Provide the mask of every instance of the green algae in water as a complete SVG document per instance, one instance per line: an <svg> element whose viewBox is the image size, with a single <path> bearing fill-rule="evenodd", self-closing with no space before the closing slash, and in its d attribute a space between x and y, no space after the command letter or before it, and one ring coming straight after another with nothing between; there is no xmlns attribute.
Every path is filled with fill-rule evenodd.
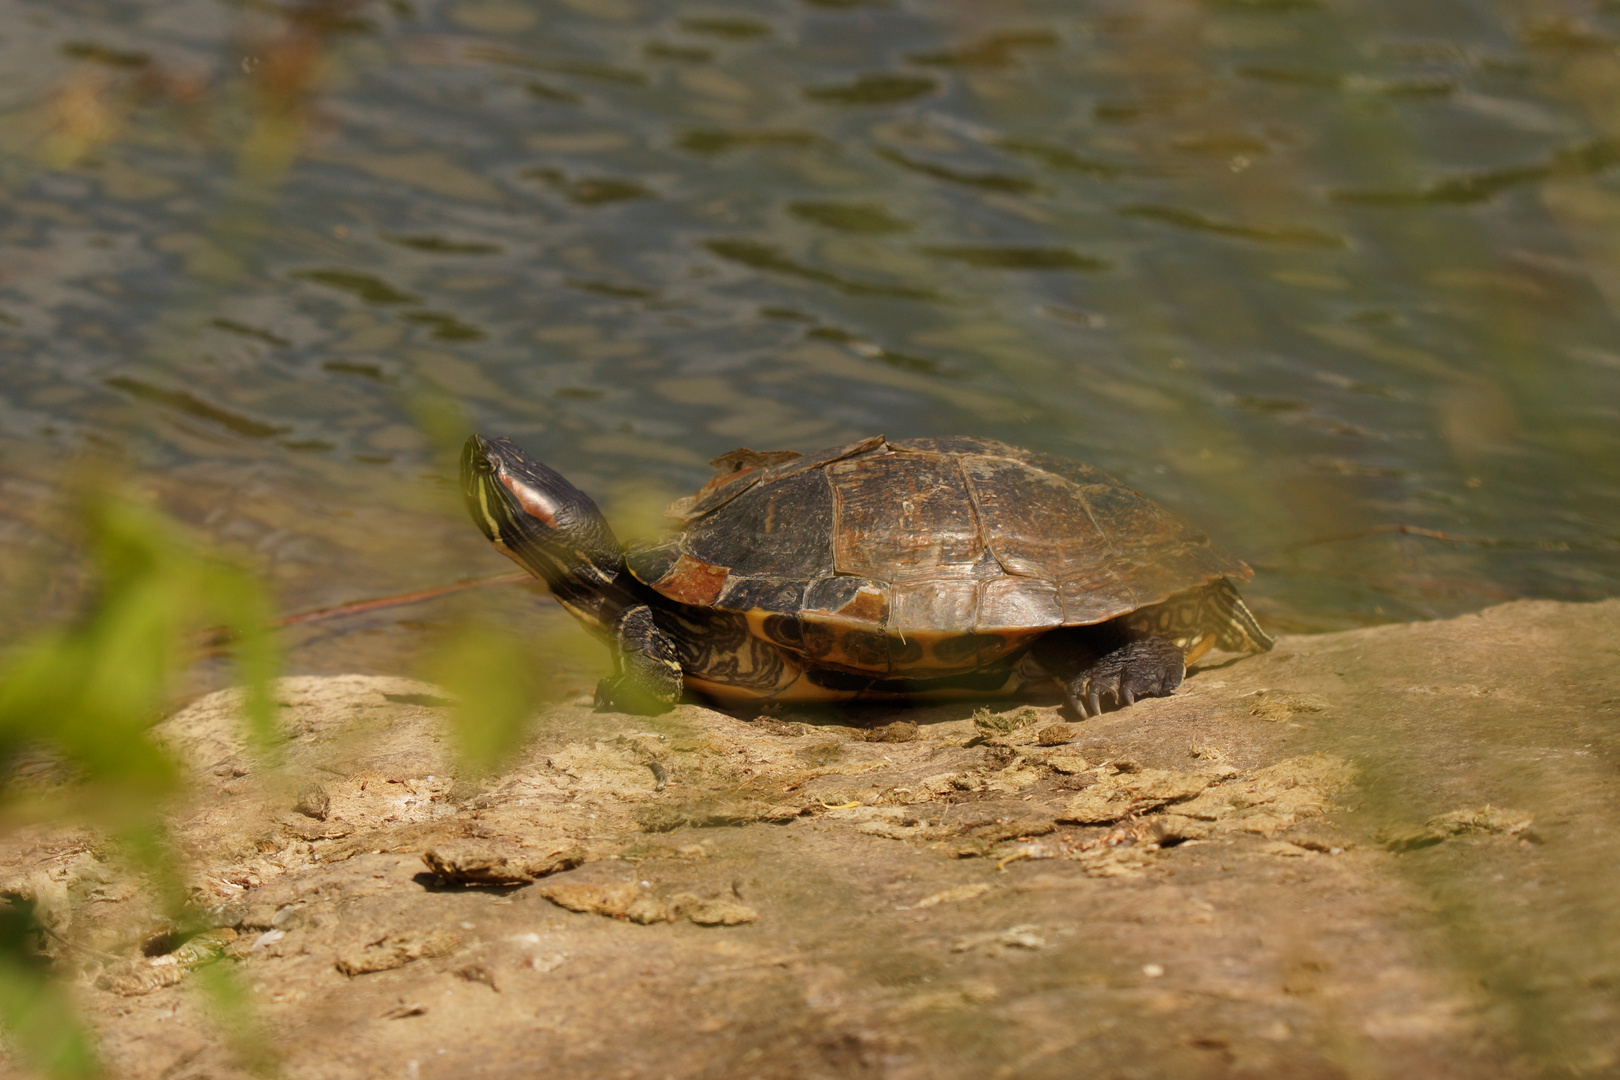
<svg viewBox="0 0 1620 1080"><path fill-rule="evenodd" d="M897 218L884 208L874 204L857 204L810 202L790 203L787 209L794 216L813 223L842 231L869 234L884 234L910 231L913 225Z"/></svg>
<svg viewBox="0 0 1620 1080"><path fill-rule="evenodd" d="M908 101L932 93L938 89L938 81L927 77L880 73L863 75L851 82L838 85L805 88L804 95L811 100L844 105L885 105Z"/></svg>
<svg viewBox="0 0 1620 1080"><path fill-rule="evenodd" d="M366 273L341 270L313 270L293 273L292 277L324 286L350 294L368 303L382 305L393 305L419 302L420 298L412 294L396 288L380 278Z"/></svg>

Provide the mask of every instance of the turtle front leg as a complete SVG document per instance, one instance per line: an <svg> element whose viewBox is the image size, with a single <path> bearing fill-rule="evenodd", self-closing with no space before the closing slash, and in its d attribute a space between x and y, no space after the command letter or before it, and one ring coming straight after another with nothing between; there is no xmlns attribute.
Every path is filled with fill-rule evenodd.
<svg viewBox="0 0 1620 1080"><path fill-rule="evenodd" d="M1052 630L1035 645L1035 659L1063 685L1067 707L1080 719L1101 714L1103 695L1111 696L1118 707L1132 704L1139 698L1170 695L1181 683L1186 670L1183 651L1169 640L1152 635L1127 632L1109 623L1094 627Z"/></svg>
<svg viewBox="0 0 1620 1080"><path fill-rule="evenodd" d="M639 603L623 611L611 625L615 675L600 681L595 692L595 705L599 709L650 715L666 712L674 705L683 690L683 672L673 640L657 626L650 607Z"/></svg>

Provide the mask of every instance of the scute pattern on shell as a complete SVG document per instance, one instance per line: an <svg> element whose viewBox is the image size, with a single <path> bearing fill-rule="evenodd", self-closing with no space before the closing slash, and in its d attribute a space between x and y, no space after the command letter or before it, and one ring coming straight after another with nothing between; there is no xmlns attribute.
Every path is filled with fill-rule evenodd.
<svg viewBox="0 0 1620 1080"><path fill-rule="evenodd" d="M1089 465L973 437L888 441L880 436L790 460L738 450L715 461L725 471L695 496L670 508L685 529L628 555L635 576L674 601L736 612L772 613L773 638L788 637L815 658L861 670L908 671L991 662L1048 628L1099 623L1224 577L1248 578L1249 568L1144 496ZM967 655L947 664L940 650Z"/></svg>

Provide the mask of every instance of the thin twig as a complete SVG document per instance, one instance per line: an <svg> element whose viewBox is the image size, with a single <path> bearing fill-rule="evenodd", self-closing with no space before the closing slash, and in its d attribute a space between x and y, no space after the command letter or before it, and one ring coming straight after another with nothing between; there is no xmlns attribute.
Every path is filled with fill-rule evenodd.
<svg viewBox="0 0 1620 1080"><path fill-rule="evenodd" d="M315 621L319 621L421 602L457 592L484 586L530 582L536 580L527 572L513 572L485 578L472 579L404 594L352 602L284 616L274 621L271 626L282 628Z"/></svg>
<svg viewBox="0 0 1620 1080"><path fill-rule="evenodd" d="M458 592L487 586L525 583L535 581L532 576L523 572L514 572L482 578L468 579L451 584L391 596L361 600L287 615L272 621L271 627L277 629L354 615L422 602ZM229 628L215 627L199 632L194 639L198 647L205 650L215 650L230 643L232 636Z"/></svg>
<svg viewBox="0 0 1620 1080"><path fill-rule="evenodd" d="M1402 523L1388 523L1340 534L1300 541L1286 546L1285 550L1295 550L1302 547L1353 540L1376 535L1394 533L1411 535L1455 543L1489 547L1516 547L1547 550L1570 550L1572 545L1563 541L1508 540L1496 538L1459 535Z"/></svg>
<svg viewBox="0 0 1620 1080"><path fill-rule="evenodd" d="M48 935L70 949L82 952L96 957L105 961L116 963L122 963L126 958L110 953L73 941L42 921L35 924Z"/></svg>

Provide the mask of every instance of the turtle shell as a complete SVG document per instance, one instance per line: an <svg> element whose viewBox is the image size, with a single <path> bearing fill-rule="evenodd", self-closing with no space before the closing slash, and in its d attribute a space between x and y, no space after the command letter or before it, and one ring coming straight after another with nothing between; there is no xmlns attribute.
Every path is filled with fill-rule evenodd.
<svg viewBox="0 0 1620 1080"><path fill-rule="evenodd" d="M661 595L680 604L745 614L753 633L826 665L864 672L915 676L965 671L994 662L1050 628L1100 623L1224 577L1248 578L1250 568L1144 496L1089 465L974 437L889 441L880 436L805 456L735 451L714 461L719 474L697 494L670 507L679 531L628 553L630 572Z"/></svg>

